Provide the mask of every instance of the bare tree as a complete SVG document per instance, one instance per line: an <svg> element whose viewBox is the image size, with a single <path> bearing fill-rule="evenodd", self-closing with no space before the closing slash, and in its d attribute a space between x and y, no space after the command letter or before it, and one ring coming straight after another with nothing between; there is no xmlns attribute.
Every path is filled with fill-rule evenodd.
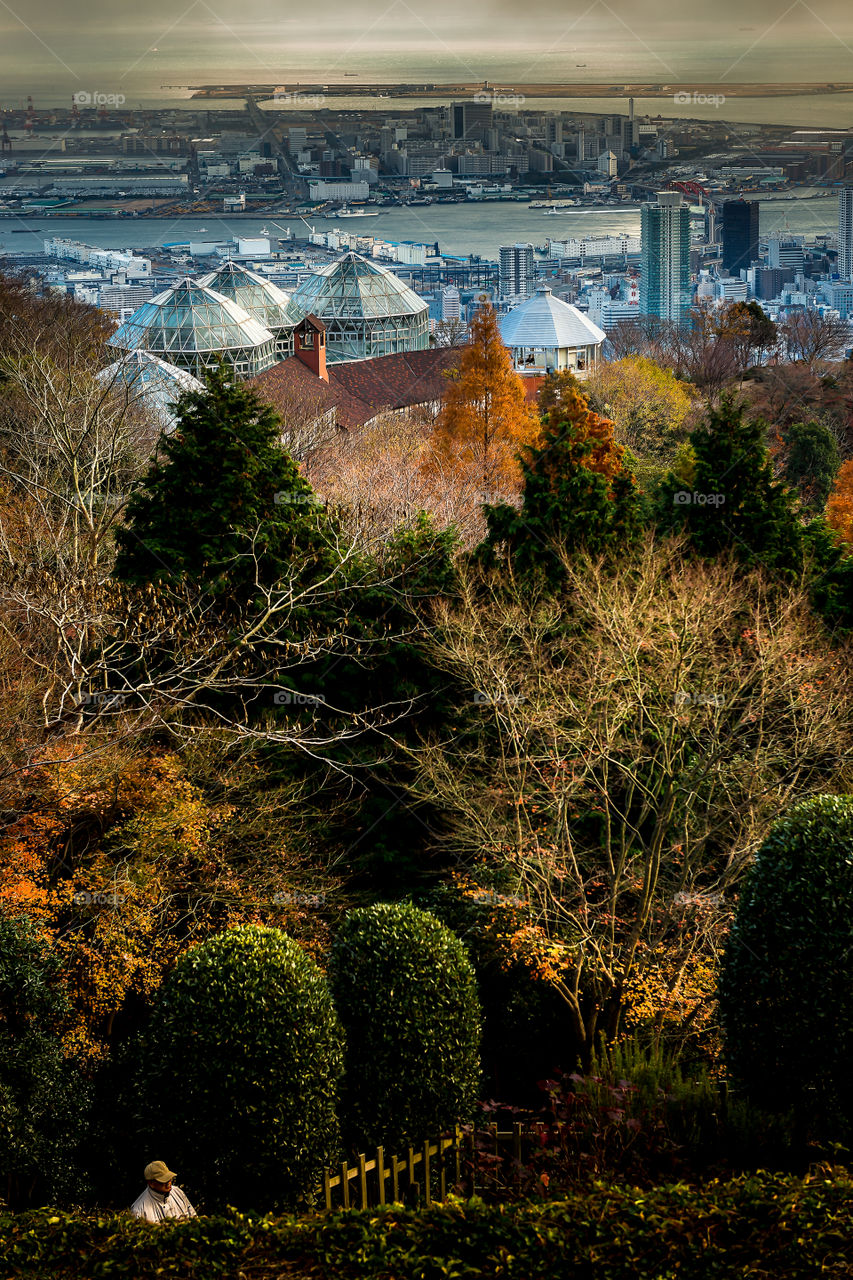
<svg viewBox="0 0 853 1280"><path fill-rule="evenodd" d="M836 317L820 314L812 309L791 313L780 325L782 343L790 359L804 362L811 370L822 362L840 360L853 340L848 324Z"/></svg>
<svg viewBox="0 0 853 1280"><path fill-rule="evenodd" d="M728 910L727 898L773 820L791 801L821 789L846 789L853 760L853 700L846 682L846 661L828 647L800 589L768 596L759 577L746 578L737 566L685 560L682 546L653 546L611 573L591 561L567 563L568 590L562 599L540 596L525 583L471 575L462 585L459 598L438 608L435 659L468 695L453 738L427 741L418 755L417 794L441 805L450 825L449 843L470 881L514 904L495 933L563 998L583 1057L588 1062L598 1035L616 1035L628 985L669 948L675 980L699 944L711 958Z"/></svg>

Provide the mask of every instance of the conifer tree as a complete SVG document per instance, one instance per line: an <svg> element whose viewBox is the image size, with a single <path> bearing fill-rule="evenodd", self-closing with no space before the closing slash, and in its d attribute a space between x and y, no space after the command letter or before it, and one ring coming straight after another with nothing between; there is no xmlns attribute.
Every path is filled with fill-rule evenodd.
<svg viewBox="0 0 853 1280"><path fill-rule="evenodd" d="M627 464L624 449L614 441L612 422L591 411L577 381L569 374L558 374L549 379L539 396L543 427L540 444L524 449L521 460L524 486L521 510L507 504L485 506L488 532L476 555L484 564L494 563L501 551L509 555L517 572L541 574L554 585L561 579L560 554L584 548L593 554L621 551L633 543L641 530L644 512L644 499Z"/></svg>
<svg viewBox="0 0 853 1280"><path fill-rule="evenodd" d="M141 486L128 503L126 526L117 533L118 553L114 573L119 580L133 584L189 580L207 592L239 598L257 579L268 585L288 574L316 572L330 565L331 525L320 501L280 443L280 422L272 409L259 401L253 392L220 369L208 376L208 388L181 398L175 433L165 438Z"/></svg>
<svg viewBox="0 0 853 1280"><path fill-rule="evenodd" d="M766 424L760 419L746 416L744 405L725 395L717 408L709 409L708 422L690 435L695 462L692 490L685 489L683 480L671 473L662 484L656 499L658 522L660 528L686 531L699 554L712 556L730 547L743 562L788 575L799 570L803 562L803 538L790 495L783 485L775 480L766 442Z"/></svg>

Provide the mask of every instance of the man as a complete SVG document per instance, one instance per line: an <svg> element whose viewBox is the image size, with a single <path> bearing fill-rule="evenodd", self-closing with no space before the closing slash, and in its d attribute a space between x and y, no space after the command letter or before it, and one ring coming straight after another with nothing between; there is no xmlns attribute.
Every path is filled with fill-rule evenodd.
<svg viewBox="0 0 853 1280"><path fill-rule="evenodd" d="M184 1193L179 1188L172 1186L175 1175L164 1162L158 1160L150 1163L145 1167L143 1175L147 1184L147 1188L132 1205L131 1211L133 1215L144 1219L149 1222L160 1222L165 1220L196 1216L196 1212Z"/></svg>

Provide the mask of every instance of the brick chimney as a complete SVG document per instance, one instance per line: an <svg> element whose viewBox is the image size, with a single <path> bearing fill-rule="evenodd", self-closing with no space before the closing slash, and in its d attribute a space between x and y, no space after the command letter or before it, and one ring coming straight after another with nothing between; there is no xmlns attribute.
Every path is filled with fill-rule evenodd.
<svg viewBox="0 0 853 1280"><path fill-rule="evenodd" d="M322 321L311 315L307 315L297 327L294 334L294 354L320 379L329 383L326 362L325 327Z"/></svg>

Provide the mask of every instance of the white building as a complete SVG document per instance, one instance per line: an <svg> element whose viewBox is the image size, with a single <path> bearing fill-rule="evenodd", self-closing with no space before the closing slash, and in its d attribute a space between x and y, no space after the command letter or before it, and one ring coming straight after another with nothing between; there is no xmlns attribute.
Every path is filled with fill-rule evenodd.
<svg viewBox="0 0 853 1280"><path fill-rule="evenodd" d="M454 285L448 285L442 290L441 299L441 320L461 319L461 307L460 292Z"/></svg>
<svg viewBox="0 0 853 1280"><path fill-rule="evenodd" d="M849 280L822 282L819 287L822 298L827 302L829 306L838 312L840 318L846 320L853 319L853 281Z"/></svg>
<svg viewBox="0 0 853 1280"><path fill-rule="evenodd" d="M598 172L610 178L616 178L618 171L618 165L617 158L614 152L610 151L604 151L598 156L597 166Z"/></svg>
<svg viewBox="0 0 853 1280"><path fill-rule="evenodd" d="M747 281L731 277L725 277L714 281L714 296L719 302L747 301L748 291Z"/></svg>
<svg viewBox="0 0 853 1280"><path fill-rule="evenodd" d="M555 371L570 371L581 377L596 366L606 334L578 309L557 299L548 285L539 284L532 296L499 319L502 341L511 351L515 370L520 374L544 376Z"/></svg>
<svg viewBox="0 0 853 1280"><path fill-rule="evenodd" d="M309 198L311 202L320 202L329 200L346 201L353 201L366 200L370 194L368 182L332 181L317 180L309 182Z"/></svg>

